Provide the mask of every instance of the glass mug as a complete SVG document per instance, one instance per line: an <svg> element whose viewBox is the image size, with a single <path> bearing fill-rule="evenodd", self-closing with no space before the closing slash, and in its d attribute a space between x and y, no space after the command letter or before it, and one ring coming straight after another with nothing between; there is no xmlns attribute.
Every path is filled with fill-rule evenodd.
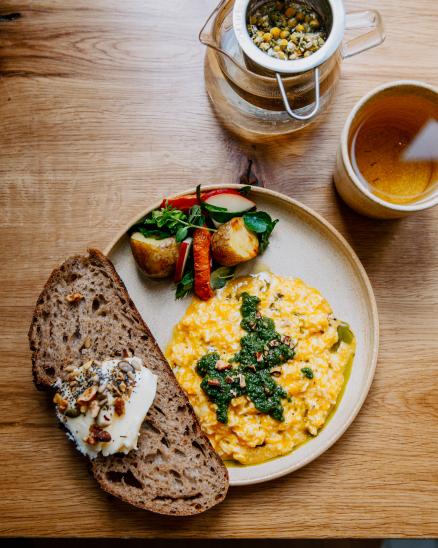
<svg viewBox="0 0 438 548"><path fill-rule="evenodd" d="M385 28L379 13L373 10L345 13L342 0L308 0L307 4L311 5L323 20L328 32L328 39L322 48L307 58L291 61L275 59L262 52L251 41L246 28L247 14L250 9L269 2L269 0L258 2L247 0L222 0L208 19L200 34L200 42L207 46L205 61L205 76L207 89L212 100L221 112L239 126L258 133L275 134L296 131L317 119L327 108L333 98L339 80L342 60L381 44L385 38ZM342 40L346 29L368 29L367 33L344 44Z"/></svg>
<svg viewBox="0 0 438 548"><path fill-rule="evenodd" d="M418 81L402 80L383 85L371 91L358 102L349 115L343 129L337 153L334 177L336 187L342 199L355 211L365 216L380 219L392 219L406 216L429 208L438 204L438 89ZM372 134L373 143L365 148L379 147L377 154L372 150L363 150L369 154L371 165L382 163L382 182L373 184L372 177L368 180L363 176L356 163L356 158L352 151L355 145L355 138L368 120L372 121L372 116L376 116L380 112L384 115L375 118L380 137L385 136L385 141L390 135L387 130L394 130L396 139L394 143L387 141L387 147L397 146L386 150L379 137ZM427 182L426 188L416 195L407 196L386 194L382 189L381 183L388 183L394 176L393 189L404 190L411 179L413 184L412 188L417 188L420 179ZM390 104L397 110L396 117L391 114ZM404 103L400 107L400 99ZM374 169L380 169L378 164Z"/></svg>

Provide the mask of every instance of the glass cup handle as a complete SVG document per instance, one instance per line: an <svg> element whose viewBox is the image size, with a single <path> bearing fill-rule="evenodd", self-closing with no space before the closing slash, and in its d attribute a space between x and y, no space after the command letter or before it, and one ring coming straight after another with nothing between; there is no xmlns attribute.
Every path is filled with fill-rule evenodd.
<svg viewBox="0 0 438 548"><path fill-rule="evenodd" d="M346 30L372 28L373 30L354 39L342 45L341 53L343 59L348 58L379 45L386 39L386 32L384 23L379 12L374 10L367 10L361 11L350 12L346 14Z"/></svg>
<svg viewBox="0 0 438 548"><path fill-rule="evenodd" d="M304 115L299 115L293 112L293 111L290 107L286 92L285 91L281 77L279 73L276 73L277 80L280 90L284 105L288 114L295 119L300 120L307 120L315 116L319 109L320 99L319 73L319 68L315 67L314 71L315 87L315 106L311 113Z"/></svg>
<svg viewBox="0 0 438 548"><path fill-rule="evenodd" d="M226 2L226 0L221 0L215 9L209 17L200 32L199 37L200 42L205 45L217 50L217 51L221 51L221 50L215 39L214 34L214 26L216 18L218 13Z"/></svg>

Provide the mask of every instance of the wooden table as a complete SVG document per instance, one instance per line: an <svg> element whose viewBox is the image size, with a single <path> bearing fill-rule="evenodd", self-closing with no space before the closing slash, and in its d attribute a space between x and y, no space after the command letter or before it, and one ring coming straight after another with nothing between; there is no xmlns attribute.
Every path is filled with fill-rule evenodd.
<svg viewBox="0 0 438 548"><path fill-rule="evenodd" d="M0 381L1 486L0 491L0 536L293 537L355 537L438 536L438 395L438 245L438 208L400 220L380 222L361 217L344 205L334 189L332 176L336 149L347 114L360 97L377 85L406 77L438 85L438 8L435 0L414 3L403 0L370 0L366 7L379 9L387 25L388 37L384 45L344 62L338 95L322 120L297 134L273 138L244 133L221 119L206 94L203 76L204 49L197 34L218 0L69 0L3 0L0 15L20 11L21 18L0 24L0 151L1 351L3 376ZM345 236L362 260L376 294L381 324L380 356L375 379L365 405L348 431L329 451L305 468L273 482L230 490L225 502L207 513L191 518L166 518L137 509L106 496L86 470L85 463L58 429L50 395L37 392L32 383L27 335L36 298L52 269L67 256L93 245L103 250L115 234L134 214L161 197L201 183L234 183L240 177L250 158L255 172L269 187L297 199L321 214ZM347 10L364 9L361 0L346 0ZM425 40L417 34L423 17L428 21Z"/></svg>

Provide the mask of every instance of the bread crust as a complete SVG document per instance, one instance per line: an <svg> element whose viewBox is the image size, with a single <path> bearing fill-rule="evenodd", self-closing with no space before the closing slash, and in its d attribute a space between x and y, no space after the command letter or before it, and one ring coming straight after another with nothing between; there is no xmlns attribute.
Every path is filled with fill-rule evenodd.
<svg viewBox="0 0 438 548"><path fill-rule="evenodd" d="M43 307L47 302L48 295L53 285L59 277L64 275L68 268L77 261L87 260L91 263L99 262L106 268L110 275L112 282L116 284L123 295L132 313L136 317L138 324L147 337L148 343L153 345L153 350L159 359L159 367L170 382L172 390L176 393L175 398L182 401L189 415L192 426L193 435L198 441L205 458L211 458L216 466L212 466L217 473L218 491L215 495L214 502L207 507L188 506L187 509L172 509L172 511L166 511L163 505L145 503L134 499L115 487L104 475L105 466L112 457L99 457L89 462L89 469L100 484L103 490L135 506L161 514L174 515L191 515L203 512L224 499L228 488L228 471L219 456L215 451L200 426L193 409L187 397L177 381L169 365L151 332L141 316L129 295L125 285L119 276L110 260L98 250L89 248L87 258L77 254L69 258L52 272L41 293L38 298L28 335L32 356L32 370L35 384L38 390L51 390L56 380L56 376L51 383L42 372L41 346L37 336L37 330ZM131 454L135 456L136 452L131 451L126 457L122 457L117 460L132 462ZM181 499L188 500L195 497L181 497ZM166 496L155 498L166 501ZM121 481L125 485L125 476ZM169 500L174 499L170 495ZM177 505L181 506L178 500Z"/></svg>

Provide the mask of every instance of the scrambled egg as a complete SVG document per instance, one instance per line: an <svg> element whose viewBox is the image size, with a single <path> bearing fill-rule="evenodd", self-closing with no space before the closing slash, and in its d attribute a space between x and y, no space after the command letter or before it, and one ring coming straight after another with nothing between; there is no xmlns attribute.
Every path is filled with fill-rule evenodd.
<svg viewBox="0 0 438 548"><path fill-rule="evenodd" d="M335 352L332 348L338 341L338 320L334 319L329 304L316 289L307 287L301 280L281 277L268 273L262 273L232 281L207 302L195 298L174 331L173 339L166 352L166 356L180 384L188 396L202 428L223 460L235 460L245 464L254 464L287 453L310 436L315 436L335 405L344 381L344 369L355 351L355 338L348 344L341 342ZM240 296L244 291L261 299L259 310L262 315L273 319L277 333L297 339L296 356L282 366L281 376L274 380L288 392L289 399L282 399L285 421L281 422L257 410L254 405L246 395L234 398L229 407L227 425L217 421L216 412L217 406L211 402L200 386L202 379L196 371L197 362L207 353L218 352L226 362L240 350L240 339L247 333L239 326L242 319L240 312L241 301ZM310 368L314 374L312 380L302 373L302 368Z"/></svg>

